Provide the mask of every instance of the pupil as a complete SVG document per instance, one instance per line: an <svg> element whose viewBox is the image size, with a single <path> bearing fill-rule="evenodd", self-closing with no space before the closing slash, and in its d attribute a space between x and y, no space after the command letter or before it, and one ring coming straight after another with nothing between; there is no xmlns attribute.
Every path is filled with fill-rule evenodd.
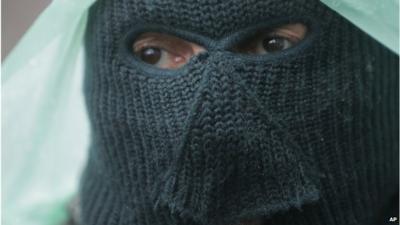
<svg viewBox="0 0 400 225"><path fill-rule="evenodd" d="M150 48L145 48L141 50L140 55L141 60L147 63L151 64L155 64L160 60L161 56L161 50L158 48L148 47Z"/></svg>
<svg viewBox="0 0 400 225"><path fill-rule="evenodd" d="M283 50L285 47L285 40L283 38L279 38L273 37L274 38L270 38L264 39L263 44L264 49L268 52L275 52Z"/></svg>

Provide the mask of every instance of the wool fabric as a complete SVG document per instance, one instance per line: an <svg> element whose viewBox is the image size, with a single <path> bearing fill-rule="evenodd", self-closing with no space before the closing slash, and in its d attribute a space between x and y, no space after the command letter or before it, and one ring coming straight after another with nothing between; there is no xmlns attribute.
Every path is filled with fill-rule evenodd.
<svg viewBox="0 0 400 225"><path fill-rule="evenodd" d="M91 9L85 42L87 58L85 85L85 97L91 124L92 140L87 165L81 181L80 196L82 225L219 225L238 224L242 221L262 218L264 225L372 225L385 223L388 218L381 218L388 206L392 205L398 191L398 93L398 56L316 0L121 0L98 0ZM140 61L133 53L132 44L139 35L146 32L166 33L202 45L207 51L196 56L180 69L161 69ZM290 23L301 23L307 26L307 36L294 47L273 54L253 55L235 52L234 47L251 37L257 32Z"/></svg>

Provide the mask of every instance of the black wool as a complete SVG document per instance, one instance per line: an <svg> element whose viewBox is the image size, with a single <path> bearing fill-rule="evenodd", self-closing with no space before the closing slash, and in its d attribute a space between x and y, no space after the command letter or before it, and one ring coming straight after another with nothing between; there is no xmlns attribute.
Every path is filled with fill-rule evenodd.
<svg viewBox="0 0 400 225"><path fill-rule="evenodd" d="M85 85L85 95L92 131L92 141L87 166L82 178L80 192L82 225L230 225L246 219L262 218L269 225L373 225L383 223L389 218L380 218L383 212L392 202L398 191L398 61L399 57L316 0L231 0L227 1L207 0L100 0L91 8L86 38L87 62ZM192 58L188 64L176 70L160 69L144 63L133 55L131 46L136 37L145 32L167 33L204 46L208 51ZM257 31L295 22L305 24L308 29L305 39L292 48L274 54L248 55L232 51L234 46L250 37Z"/></svg>

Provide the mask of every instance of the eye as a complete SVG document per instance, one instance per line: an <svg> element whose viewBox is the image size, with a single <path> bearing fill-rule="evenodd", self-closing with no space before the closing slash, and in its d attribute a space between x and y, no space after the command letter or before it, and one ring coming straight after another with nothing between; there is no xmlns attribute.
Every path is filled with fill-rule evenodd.
<svg viewBox="0 0 400 225"><path fill-rule="evenodd" d="M304 39L306 35L307 29L305 25L298 23L295 24L290 24L279 27L271 30L263 31L258 32L256 35L242 42L233 49L236 53L237 52L248 54L268 54L277 53L281 51L285 50L294 46Z"/></svg>
<svg viewBox="0 0 400 225"><path fill-rule="evenodd" d="M185 40L166 34L151 32L140 35L133 44L133 52L139 59L145 63L152 65L156 67L168 69L176 69L181 67L187 63L193 56L205 51L204 48L194 43L189 42Z"/></svg>
<svg viewBox="0 0 400 225"><path fill-rule="evenodd" d="M147 47L140 50L139 55L140 59L145 62L152 65L156 64L160 61L163 56L165 57L165 53L162 49L154 47Z"/></svg>
<svg viewBox="0 0 400 225"><path fill-rule="evenodd" d="M266 38L262 40L262 49L266 52L271 53L280 51L284 50L293 46L294 44L293 42L285 38L277 36L278 37L266 37Z"/></svg>

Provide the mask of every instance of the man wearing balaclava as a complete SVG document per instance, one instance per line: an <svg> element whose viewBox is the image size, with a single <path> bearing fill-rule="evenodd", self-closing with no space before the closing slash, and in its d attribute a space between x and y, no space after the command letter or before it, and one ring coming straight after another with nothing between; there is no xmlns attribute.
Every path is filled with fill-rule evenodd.
<svg viewBox="0 0 400 225"><path fill-rule="evenodd" d="M86 102L91 123L92 139L87 165L81 181L80 200L80 224L85 225L267 225L372 225L385 223L389 212L396 213L398 186L398 56L316 0L231 0L227 1L207 0L98 0L91 9L86 39L87 61L85 84ZM160 44L154 45L158 37Z"/></svg>

